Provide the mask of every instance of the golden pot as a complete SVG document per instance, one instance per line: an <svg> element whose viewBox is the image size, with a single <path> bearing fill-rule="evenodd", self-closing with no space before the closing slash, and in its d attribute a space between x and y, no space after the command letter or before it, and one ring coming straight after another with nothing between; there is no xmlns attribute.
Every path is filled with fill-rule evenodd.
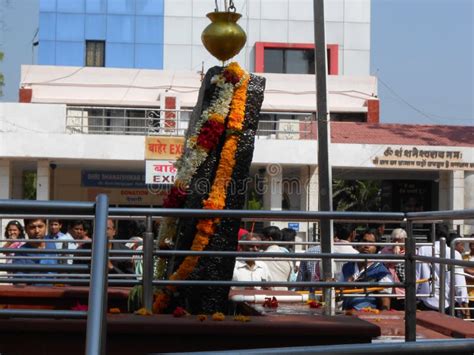
<svg viewBox="0 0 474 355"><path fill-rule="evenodd" d="M212 22L202 31L201 39L205 47L213 56L222 61L225 61L233 57L238 54L245 44L246 40L246 35L244 31L237 23L241 16L240 14L231 12L213 12L206 15Z"/></svg>

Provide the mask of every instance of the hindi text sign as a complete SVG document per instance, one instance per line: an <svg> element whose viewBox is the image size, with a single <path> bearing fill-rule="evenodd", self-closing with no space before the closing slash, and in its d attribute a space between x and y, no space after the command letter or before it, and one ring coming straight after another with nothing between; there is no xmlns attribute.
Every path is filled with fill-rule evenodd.
<svg viewBox="0 0 474 355"><path fill-rule="evenodd" d="M474 162L467 162L463 160L463 155L461 151L441 150L436 150L418 149L416 146L409 149L402 148L394 149L390 146L385 149L383 156L377 156L372 159L372 163L377 167L398 168L424 169L447 170L474 170Z"/></svg>
<svg viewBox="0 0 474 355"><path fill-rule="evenodd" d="M163 137L146 137L145 142L145 160L174 160L178 159L181 155L184 149L184 137Z"/></svg>
<svg viewBox="0 0 474 355"><path fill-rule="evenodd" d="M177 171L177 170L174 166L172 161L162 160L146 160L146 184L170 185L174 183Z"/></svg>

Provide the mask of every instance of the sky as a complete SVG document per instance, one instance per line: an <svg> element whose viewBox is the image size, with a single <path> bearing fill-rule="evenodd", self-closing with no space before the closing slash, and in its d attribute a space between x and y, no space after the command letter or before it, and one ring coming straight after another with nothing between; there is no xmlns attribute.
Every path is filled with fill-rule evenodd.
<svg viewBox="0 0 474 355"><path fill-rule="evenodd" d="M381 123L395 123L474 125L474 0L371 0L371 74L379 78L378 86L381 105ZM37 11L38 0L0 0L0 3L24 7L19 13ZM31 64L31 45L26 48L16 48L26 59L25 64ZM30 42L38 22L27 28L23 28L25 38ZM0 101L16 101L17 89L9 95L5 95ZM17 39L20 33L13 37L0 33L0 42ZM0 66L4 70L10 67L6 60ZM19 18L7 18L14 23L23 20ZM3 71L7 78L13 74ZM235 0L237 7L240 0Z"/></svg>
<svg viewBox="0 0 474 355"><path fill-rule="evenodd" d="M474 126L474 0L371 0L371 74L379 77L378 86L381 109L380 122L389 123L442 124Z"/></svg>

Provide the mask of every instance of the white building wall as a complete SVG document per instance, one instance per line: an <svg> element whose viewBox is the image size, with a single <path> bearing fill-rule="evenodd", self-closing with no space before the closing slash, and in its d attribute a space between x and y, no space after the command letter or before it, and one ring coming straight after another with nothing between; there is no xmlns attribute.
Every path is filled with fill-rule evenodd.
<svg viewBox="0 0 474 355"><path fill-rule="evenodd" d="M464 209L470 209L474 210L474 171L464 171ZM465 227L464 234L467 235L474 234L474 219L465 221Z"/></svg>
<svg viewBox="0 0 474 355"><path fill-rule="evenodd" d="M0 103L0 132L7 133L23 133L27 132L38 133L56 134L65 132L66 122L66 105L58 104L40 104L18 103ZM30 141L29 144L35 141Z"/></svg>
<svg viewBox="0 0 474 355"><path fill-rule="evenodd" d="M256 42L307 43L314 43L313 8L313 0L244 0L236 2L237 12L241 13L242 17L238 22L247 34L247 41L246 45L235 59L250 71L254 71L255 53L254 47ZM204 61L204 70L220 63L207 52L201 42L200 36L204 28L211 22L204 15L213 11L215 6L213 0L200 0L196 1L182 0L165 0L164 45L164 69L175 70L200 70ZM326 29L326 44L339 44L339 75L369 75L370 65L370 0L325 0Z"/></svg>

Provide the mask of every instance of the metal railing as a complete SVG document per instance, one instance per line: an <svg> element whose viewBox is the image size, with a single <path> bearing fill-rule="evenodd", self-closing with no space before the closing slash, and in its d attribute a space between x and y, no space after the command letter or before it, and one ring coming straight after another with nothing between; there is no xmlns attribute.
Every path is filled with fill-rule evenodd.
<svg viewBox="0 0 474 355"><path fill-rule="evenodd" d="M122 284L132 285L139 284L143 285L143 305L151 311L153 299L153 286L171 285L180 286L202 285L221 286L276 286L332 288L357 286L361 288L376 287L402 287L406 289L405 318L405 341L410 342L416 341L416 261L457 266L474 266L472 262L416 255L416 243L413 233L412 226L415 221L437 221L441 219L474 219L474 210L409 213L330 212L227 210L212 211L202 210L144 208L109 208L106 195L99 195L95 203L44 201L11 201L0 200L0 216L8 215L37 216L94 216L95 225L92 249L92 260L89 299L89 308L87 312L69 311L9 310L0 310L0 316L45 317L83 317L87 315L86 354L104 353L106 334L107 285ZM407 237L405 241L405 255L375 254L340 254L308 253L303 257L310 259L362 260L389 260L405 262L405 281L388 283L376 282L338 282L334 281L302 282L248 282L224 281L153 280L153 258L159 256L165 257L190 255L203 256L256 257L261 253L225 251L205 251L155 250L152 230L153 218L166 216L204 218L214 217L227 218L247 218L271 221L319 221L323 220L342 221L406 223ZM109 254L106 235L106 218L124 219L139 218L146 220L146 230L143 241L143 280L116 280L107 278L107 265ZM301 258L301 253L267 253L263 256L275 258ZM53 271L63 270L78 271L73 265L56 265L60 268L52 268ZM59 282L57 278L41 279L45 283ZM37 278L32 277L28 279L23 278L23 282L38 282ZM74 284L86 281L70 279L66 281ZM123 253L115 251L118 255L126 253L139 254L140 252L127 251ZM24 268L24 271L36 271L36 268ZM70 250L62 250L66 254L72 254Z"/></svg>
<svg viewBox="0 0 474 355"><path fill-rule="evenodd" d="M0 200L0 214L8 213L29 214L34 217L38 214L54 214L58 216L70 214L79 215L94 215L96 241L92 248L93 258L91 268L91 279L88 304L90 309L86 312L82 311L56 310L0 310L0 316L7 317L15 316L20 317L62 317L81 318L87 316L86 354L103 354L105 350L106 336L106 323L107 281L107 263L108 253L106 233L106 224L108 212L108 199L106 195L98 195L95 203L83 202L34 201ZM57 269L78 269L72 266L57 265ZM44 267L44 265L35 265Z"/></svg>
<svg viewBox="0 0 474 355"><path fill-rule="evenodd" d="M66 121L66 132L76 134L136 135L154 136L158 135L173 136L184 136L187 130L192 111L188 109L175 110L154 108L118 107L67 106ZM314 121L312 124L313 113L297 112L261 112L261 117L256 135L258 138L277 139L315 139L315 130Z"/></svg>

